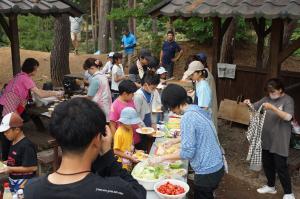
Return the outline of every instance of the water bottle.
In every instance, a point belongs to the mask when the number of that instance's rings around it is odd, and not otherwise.
[[[4,183],[4,190],[3,199],[13,199],[13,196],[11,192],[10,193],[9,183],[5,182],[7,183]]]
[[[24,194],[23,189],[19,189],[17,192],[17,198],[20,199],[24,199]]]

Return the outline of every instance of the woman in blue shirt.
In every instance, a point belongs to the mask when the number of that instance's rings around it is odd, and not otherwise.
[[[177,139],[171,139],[166,145],[166,147],[173,145],[177,142],[181,142],[181,149],[173,154],[160,156],[149,161],[153,163],[161,162],[167,160],[171,160],[184,159],[189,160],[191,166],[195,172],[194,185],[195,190],[194,193],[194,198],[214,199],[213,192],[218,186],[224,174],[224,166],[221,148],[217,137],[215,133],[215,128],[210,118],[209,114],[197,105],[187,105],[187,92],[180,86],[174,84],[170,84],[162,91],[162,104],[173,112],[182,115],[180,127],[181,129],[181,138]]]

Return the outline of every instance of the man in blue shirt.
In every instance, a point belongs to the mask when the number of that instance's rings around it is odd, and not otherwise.
[[[173,139],[164,144],[166,148],[180,142],[182,148],[172,154],[160,156],[149,161],[153,163],[163,162],[169,160],[185,159],[189,161],[192,168],[195,172],[194,181],[194,199],[214,199],[213,193],[218,186],[224,174],[224,165],[221,147],[215,132],[215,128],[208,113],[196,105],[187,105],[187,93],[183,87],[174,84],[170,84],[163,90],[161,98],[164,107],[168,108],[173,112],[177,114],[183,114],[180,125],[181,131],[181,138]]]
[[[121,43],[122,43],[121,48],[125,49],[124,50],[123,59],[123,64],[122,62],[123,67],[129,67],[132,63],[132,59],[136,45],[136,39],[135,35],[129,32],[128,28],[124,28],[123,31],[123,35]]]
[[[167,70],[169,78],[173,77],[173,73],[174,63],[179,60],[183,53],[183,51],[179,45],[175,42],[174,37],[174,32],[172,31],[168,31],[167,35],[167,39],[168,40],[164,41],[160,55],[160,65],[162,65]],[[175,57],[176,52],[179,52],[177,57]]]

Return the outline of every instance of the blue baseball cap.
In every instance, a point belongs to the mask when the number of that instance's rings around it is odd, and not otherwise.
[[[207,58],[206,54],[202,52],[200,54],[199,52],[196,56],[201,60],[199,61],[206,62]]]
[[[128,107],[124,108],[121,112],[120,119],[117,121],[126,125],[133,125],[141,123],[142,121],[138,116],[138,115],[135,109],[131,107]]]

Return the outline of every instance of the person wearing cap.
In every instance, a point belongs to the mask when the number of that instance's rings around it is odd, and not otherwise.
[[[37,155],[36,150],[34,146],[31,141],[27,138],[25,136],[22,129],[23,125],[23,121],[21,117],[16,113],[9,113],[3,117],[0,127],[0,133],[4,134],[7,139],[12,142],[11,147],[10,145],[7,162],[7,167],[0,169],[0,173],[5,173],[9,174],[9,180],[11,192],[16,193],[19,189],[23,189],[28,180],[32,178],[36,175],[37,167]]]
[[[122,163],[123,168],[131,171],[132,163],[136,163],[139,161],[132,156],[132,155],[134,151],[133,138],[133,125],[137,125],[141,123],[142,121],[138,116],[138,115],[135,109],[131,107],[127,107],[122,110],[120,118],[118,121],[119,122],[119,126],[114,136],[114,152],[118,157],[118,162]]]
[[[115,52],[110,52],[107,57],[107,61],[104,66],[100,72],[103,74],[111,74],[112,68],[113,67],[112,60],[114,53]]]
[[[128,27],[124,28],[123,29],[123,36],[121,42],[122,43],[121,48],[125,49],[124,50],[123,56],[123,60],[122,65],[125,67],[129,67],[132,63],[132,58],[134,54],[134,52],[136,45],[136,36],[132,33],[129,31]]]
[[[41,177],[30,180],[24,189],[24,198],[29,199],[51,199],[84,198],[88,199],[103,198],[109,199],[113,198],[117,199],[146,199],[146,190],[126,171],[122,167],[115,157],[112,148],[112,135],[108,126],[106,125],[104,113],[96,104],[85,98],[75,98],[62,103],[55,107],[49,125],[49,131],[62,150],[62,160],[58,169],[52,173]]]
[[[106,121],[109,122],[109,115],[110,107],[112,103],[111,94],[108,78],[107,79],[106,75],[101,73],[98,66],[96,64],[96,59],[94,58],[89,58],[84,62],[84,66],[92,77],[90,81],[88,89],[87,98],[93,101],[98,104],[98,105],[104,112],[106,116]]]
[[[190,63],[188,68],[187,71],[185,71],[183,80],[184,79],[191,79],[191,80],[196,82],[195,99],[195,104],[197,104],[202,108],[211,112],[212,98],[212,93],[207,81],[206,82],[205,77],[206,79],[208,74],[204,67],[202,63],[198,61],[194,61]]]
[[[156,72],[160,77],[160,82],[161,84],[165,84],[167,79],[167,72],[165,68],[164,67],[160,67]]]
[[[152,60],[151,52],[147,49],[141,49],[140,54],[138,58],[134,64],[130,67],[129,72],[129,79],[135,83],[138,88],[142,87],[141,86],[141,81],[143,77],[147,70],[148,66]]]
[[[60,97],[64,94],[60,91],[43,90],[38,88],[32,78],[32,77],[36,75],[39,66],[39,62],[33,58],[27,58],[22,65],[22,72],[15,75],[13,79],[11,79],[5,88],[0,98],[0,118],[7,114],[12,112],[16,112],[21,115],[24,111],[27,104],[27,102],[30,98],[30,93],[32,92],[40,98],[53,97],[51,96]],[[2,160],[7,160],[8,151],[10,143],[3,135],[0,135],[2,151]]]
[[[168,72],[168,76],[169,78],[173,77],[173,71],[175,62],[176,62],[179,60],[183,53],[183,51],[180,46],[176,43],[175,38],[174,32],[172,31],[168,31],[167,34],[167,39],[163,44],[162,49],[160,53],[160,65],[161,65],[166,68],[166,69]],[[178,53],[177,57],[175,57],[176,52],[178,52]]]

